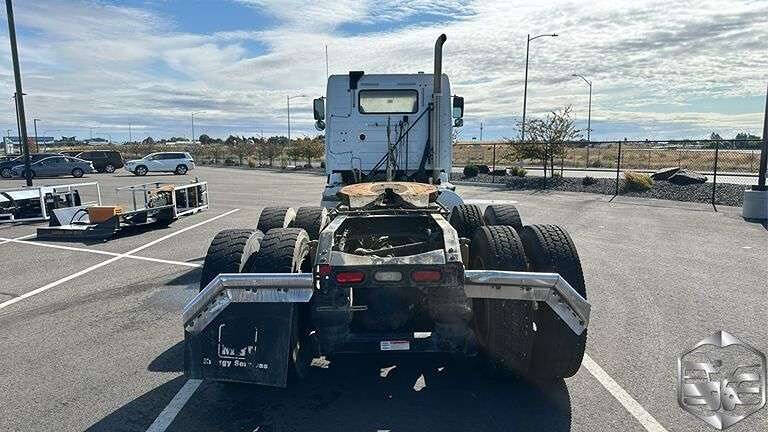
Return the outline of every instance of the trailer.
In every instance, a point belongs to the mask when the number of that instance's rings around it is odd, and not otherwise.
[[[449,79],[442,74],[442,46],[447,38],[442,34],[435,44],[434,74],[367,75],[359,71],[329,77],[327,97],[314,100],[316,127],[326,131],[327,182],[319,207],[264,207],[255,226],[221,231],[213,238],[204,261],[198,293],[184,308],[185,374],[188,378],[239,382],[282,387],[308,376],[313,358],[352,354],[426,354],[478,358],[498,376],[519,376],[540,380],[564,379],[577,373],[584,353],[591,310],[577,249],[564,227],[524,223],[515,205],[492,202],[466,203],[448,180],[451,166],[451,129],[462,125],[463,98],[450,96]]]
[[[97,181],[81,183],[58,185],[49,185],[30,187],[9,188],[0,190],[0,223],[14,223],[37,222],[49,220],[53,211],[57,209],[70,208],[85,205],[101,205],[102,201],[100,187]],[[83,201],[81,197],[82,188],[94,188],[96,196],[94,201]]]
[[[209,205],[207,182],[196,179],[188,184],[179,184],[155,182],[116,188],[115,192],[117,205],[107,206],[80,205],[54,210],[48,226],[36,229],[38,239],[59,240],[104,240],[115,236],[123,229],[147,226],[166,226],[182,216],[189,215],[207,209]],[[124,194],[130,194],[131,207],[125,208],[119,204]]]

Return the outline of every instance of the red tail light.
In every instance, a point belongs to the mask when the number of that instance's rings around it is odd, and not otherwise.
[[[317,274],[322,277],[329,276],[331,272],[331,268],[330,265],[326,264],[321,264],[317,266]]]
[[[342,284],[359,283],[363,281],[365,277],[364,273],[357,271],[350,272],[341,272],[336,274],[336,282]]]
[[[411,279],[415,282],[436,282],[441,280],[442,276],[441,272],[437,270],[418,270],[411,273]]]

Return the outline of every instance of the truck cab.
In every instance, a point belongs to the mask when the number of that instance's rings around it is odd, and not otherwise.
[[[352,71],[345,75],[333,75],[328,78],[326,96],[314,100],[313,109],[317,130],[325,131],[326,149],[325,154],[327,182],[322,199],[322,206],[333,209],[338,203],[337,193],[344,185],[374,181],[412,181],[437,184],[447,188],[452,164],[452,129],[463,124],[463,97],[440,97],[451,94],[449,78],[441,72],[439,85],[435,85],[434,74],[366,74],[361,71]]]

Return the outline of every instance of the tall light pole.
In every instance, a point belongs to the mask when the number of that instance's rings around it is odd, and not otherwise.
[[[289,96],[286,97],[287,102],[287,106],[288,128],[288,143],[290,146],[291,134],[291,130],[290,109],[290,100],[295,98],[306,97],[306,95],[302,94],[299,95]]]
[[[39,146],[37,128],[37,122],[41,120],[37,118],[33,118],[34,132],[35,139],[35,143],[36,151],[39,151]]]
[[[129,121],[128,127],[129,131],[129,141],[127,142],[132,142],[132,125]]]
[[[525,124],[526,116],[527,94],[528,73],[529,59],[529,52],[530,42],[538,38],[545,37],[557,37],[557,34],[541,34],[531,38],[529,33],[527,36],[526,55],[525,75],[524,90],[523,110],[522,119],[521,137],[521,141],[525,141]]]
[[[572,74],[572,76],[581,78],[585,82],[589,85],[589,100],[588,117],[587,138],[587,142],[591,141],[590,136],[591,138],[591,109],[592,87],[592,82],[588,80],[583,76],[579,74]]]
[[[21,133],[20,137],[24,151],[24,158],[26,185],[32,186],[29,151],[27,137],[25,113],[23,101],[23,94],[17,44],[14,18],[12,0],[6,0],[7,17],[9,30],[9,36],[14,73],[16,102],[18,117],[19,128]]]
[[[201,112],[193,112],[191,115],[191,122],[192,136],[191,143],[194,144],[195,142],[194,120],[194,116],[203,112],[204,111],[199,111]]]

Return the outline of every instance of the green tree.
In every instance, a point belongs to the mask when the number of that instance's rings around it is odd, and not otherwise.
[[[259,148],[259,152],[268,162],[268,166],[273,166],[274,159],[278,158],[281,155],[288,144],[288,139],[284,136],[273,136],[261,141]]]
[[[254,144],[251,140],[244,137],[239,137],[230,135],[225,142],[225,144],[230,152],[238,157],[240,166],[242,165],[245,158],[253,154],[255,150]]]

